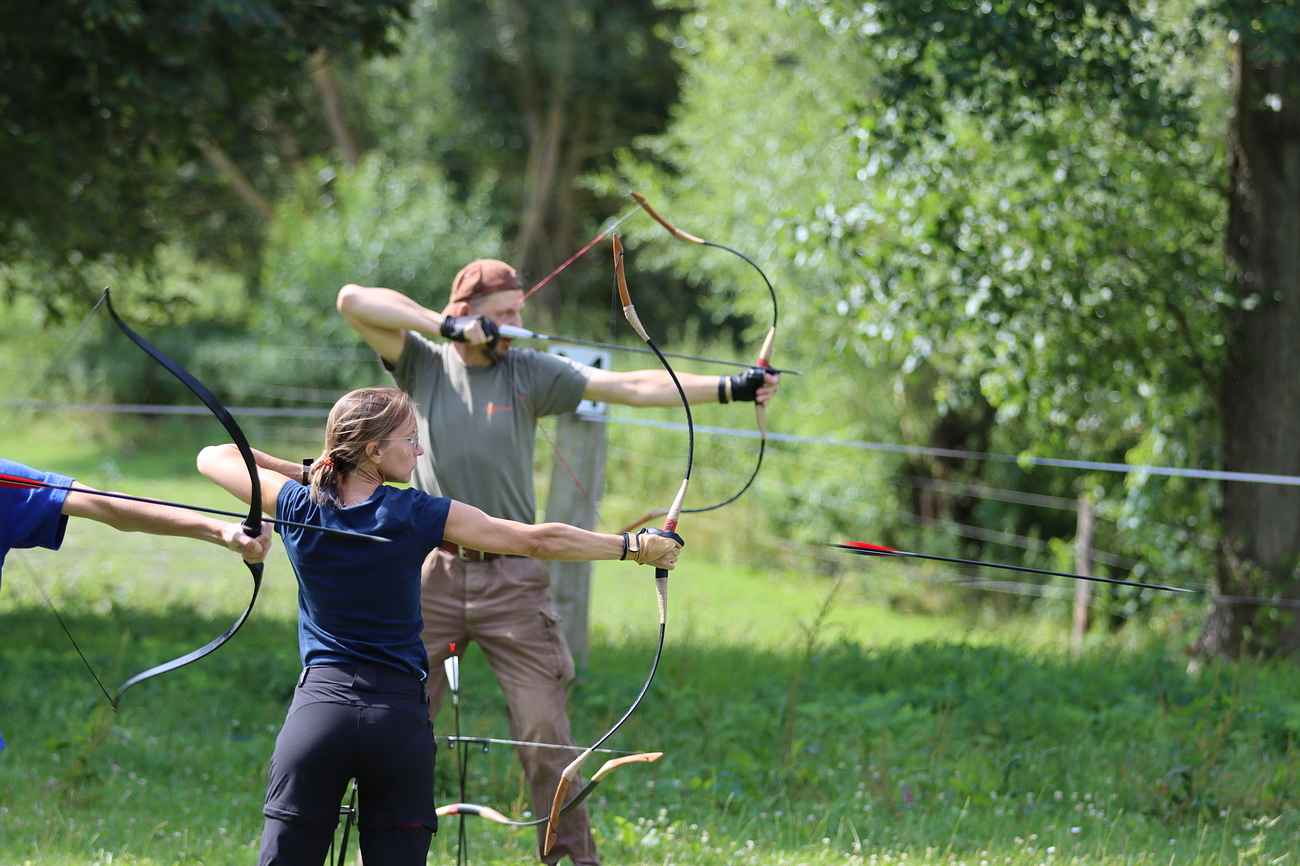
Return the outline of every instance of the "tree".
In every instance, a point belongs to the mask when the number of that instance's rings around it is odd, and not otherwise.
[[[919,445],[938,432],[950,437],[954,412],[978,434],[983,401],[997,410],[994,446],[1110,461],[1237,468],[1228,453],[1224,384],[1232,346],[1245,345],[1231,323],[1258,310],[1258,293],[1233,288],[1222,251],[1230,191],[1226,140],[1230,84],[1220,38],[1232,6],[1160,6],[1161,19],[1143,18],[1123,3],[805,3],[774,10],[766,4],[719,0],[701,5],[685,35],[686,104],[669,134],[643,144],[664,171],[631,156],[620,165],[624,177],[690,216],[691,231],[732,240],[767,261],[782,261],[778,286],[786,286],[783,351],[812,352],[800,365],[827,373],[815,390],[818,403],[855,388],[870,367],[896,371],[895,399],[908,441]],[[1237,507],[1214,486],[1131,474],[1121,486],[1104,477],[1071,478],[1126,511],[1114,543],[1164,574],[1209,573],[1202,537]],[[1263,4],[1272,17],[1234,22],[1277,55],[1294,45],[1291,13]],[[841,435],[872,416],[842,409],[835,414]],[[1284,567],[1261,592],[1292,593]],[[837,406],[872,407],[883,402],[868,391]],[[1059,476],[1037,471],[1016,481],[1060,485]],[[662,253],[682,269],[692,268],[679,244]],[[982,507],[977,520],[1007,519]],[[1042,490],[1073,497],[1079,490]]]
[[[295,0],[230,0],[214,3],[185,0],[52,0],[42,3],[6,3],[0,15],[0,67],[6,80],[0,99],[0,244],[5,260],[32,259],[45,281],[75,281],[78,264],[107,258],[136,264],[150,261],[159,244],[194,221],[183,192],[199,157],[213,160],[238,181],[241,176],[229,154],[253,132],[243,121],[306,76],[308,60],[322,50],[353,47],[363,51],[391,51],[392,27],[405,17],[408,0],[358,0],[329,4]],[[256,201],[254,185],[244,187],[245,200]],[[17,288],[11,275],[6,281],[9,292]]]
[[[496,219],[514,248],[506,256],[528,279],[537,280],[555,268],[580,246],[590,228],[627,204],[594,196],[581,181],[585,174],[611,166],[613,153],[639,136],[664,131],[677,98],[679,69],[671,54],[673,33],[682,10],[650,0],[495,0],[486,3],[438,4],[417,22],[421,32],[409,41],[412,53],[440,50],[453,66],[447,88],[430,93],[425,82],[408,82],[444,112],[451,106],[455,117],[430,133],[424,147],[467,193],[489,181]],[[554,319],[567,296],[575,294],[571,282],[534,298]],[[603,297],[608,286],[602,270],[596,297]],[[408,118],[397,117],[396,127],[409,126]]]
[[[1172,12],[1176,21],[1148,16],[1123,0],[968,3],[939,1],[922,3],[883,2],[860,8],[831,4],[869,38],[862,44],[882,70],[882,87],[861,125],[903,151],[946,127],[948,117],[981,114],[998,119],[1008,141],[1022,141],[1058,103],[1109,114],[1108,127],[1163,160],[1178,159],[1197,138],[1198,107],[1194,93],[1177,79],[1180,55],[1205,56],[1204,30],[1223,26],[1233,33],[1233,111],[1227,137],[1227,247],[1231,294],[1219,299],[1214,279],[1182,279],[1204,268],[1172,256],[1175,272],[1135,283],[1158,294],[1092,311],[1095,322],[1117,308],[1121,315],[1149,300],[1165,310],[1186,354],[1183,368],[1205,379],[1202,386],[1216,399],[1224,470],[1300,476],[1300,442],[1292,435],[1300,399],[1300,350],[1289,337],[1300,323],[1300,113],[1300,11],[1292,4],[1222,0]],[[1221,547],[1215,583],[1223,596],[1268,595],[1300,599],[1300,490],[1290,486],[1228,483],[1223,490]],[[1300,621],[1275,609],[1213,602],[1197,648],[1207,654],[1300,650]],[[1009,322],[1044,313],[1031,299],[1005,299]],[[1143,355],[1123,351],[1123,331],[1113,332],[1102,357],[1133,360]],[[1195,202],[1195,192],[1180,184],[1182,202]],[[1034,389],[1026,383],[1010,389],[1028,395]],[[1183,237],[1171,233],[1169,245],[1177,249]],[[1053,330],[1071,343],[1071,330]]]
[[[1300,328],[1300,10],[1293,5],[1233,0],[1216,8],[1235,35],[1232,51],[1235,110],[1228,130],[1229,198],[1227,248],[1232,284],[1243,305],[1229,321],[1228,338],[1231,349],[1219,392],[1225,470],[1300,476],[1300,437],[1295,436],[1296,419],[1300,416],[1300,347],[1293,338]],[[1227,483],[1224,490],[1222,548],[1216,582],[1222,595],[1275,594],[1295,600],[1300,593],[1300,487]],[[1204,652],[1250,653],[1273,649],[1300,650],[1300,617],[1277,617],[1276,611],[1215,600],[1197,647]]]

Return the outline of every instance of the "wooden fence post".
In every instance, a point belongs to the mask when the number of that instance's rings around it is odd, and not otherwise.
[[[603,417],[574,414],[559,416],[555,440],[563,445],[565,459],[582,489],[578,489],[573,478],[557,458],[554,464],[545,514],[547,522],[561,522],[593,530],[596,524],[596,510],[603,490],[606,448],[606,424]],[[552,562],[547,564],[552,578],[551,590],[552,599],[562,619],[561,626],[576,661],[581,667],[588,663],[588,611],[591,562]]]
[[[606,423],[607,405],[583,400],[574,414],[558,416],[554,441],[563,453],[563,463],[558,452],[553,463],[545,516],[547,522],[561,522],[587,529],[595,529],[604,486],[607,436]],[[589,606],[591,562],[550,562],[548,568],[551,578],[551,597],[561,620],[561,627],[578,666],[586,667],[589,657]],[[610,352],[565,346],[552,348],[551,352],[599,369],[608,369],[610,362]]]
[[[1093,575],[1093,548],[1095,536],[1095,507],[1088,491],[1080,494],[1078,504],[1075,549],[1076,558],[1075,569],[1076,573],[1089,577]],[[1072,635],[1071,645],[1073,653],[1077,656],[1081,652],[1084,638],[1089,627],[1090,604],[1092,587],[1092,582],[1087,580],[1075,580]]]

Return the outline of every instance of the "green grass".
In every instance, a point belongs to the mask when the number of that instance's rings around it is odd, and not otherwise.
[[[689,546],[670,582],[668,642],[655,686],[612,747],[666,752],[661,762],[620,769],[592,797],[593,822],[606,862],[613,864],[1144,864],[1293,863],[1300,846],[1300,692],[1292,665],[1219,663],[1191,676],[1174,632],[1133,627],[1113,638],[1095,636],[1078,660],[1065,653],[1064,609],[1043,602],[1034,617],[997,617],[995,605],[968,613],[953,596],[861,559],[838,580],[817,573],[729,566],[712,561],[709,543]],[[0,588],[0,724],[10,748],[0,752],[0,864],[235,864],[255,857],[267,764],[297,671],[293,579],[279,551],[269,559],[263,600],[244,632],[211,658],[128,691],[120,713],[112,714],[43,599],[42,586],[110,690],[132,673],[196,646],[228,627],[246,602],[250,581],[236,558],[207,544],[116,532],[92,523],[73,522],[64,550],[11,552]],[[38,419],[17,433],[0,429],[0,452],[104,486],[207,504],[228,504],[191,469],[197,435],[190,425],[73,427]],[[608,562],[595,569],[590,662],[575,684],[571,713],[580,739],[596,737],[617,719],[640,687],[650,662],[657,619],[652,583],[644,570]],[[523,813],[521,774],[507,747],[471,756],[468,797],[514,814]],[[504,707],[482,656],[472,650],[463,669],[463,730],[488,737],[506,735]],[[469,827],[471,863],[530,863],[533,833],[476,822]],[[435,840],[431,863],[455,860],[455,818]],[[454,797],[453,761],[442,751],[438,799]]]
[[[666,752],[662,762],[620,769],[593,795],[593,820],[608,863],[1161,863],[1280,862],[1299,842],[1300,757],[1292,744],[1300,723],[1293,669],[1243,663],[1188,676],[1182,660],[1156,645],[1126,652],[1098,643],[1076,662],[1049,646],[1043,625],[1023,626],[1013,638],[954,619],[886,611],[825,578],[727,568],[687,557],[671,582],[668,646],[656,685],[614,746]],[[122,534],[77,523],[63,552],[14,552],[6,566],[0,606],[0,664],[7,673],[0,718],[9,746],[0,756],[0,863],[246,863],[255,855],[266,766],[297,669],[291,579],[282,560],[269,563],[266,602],[235,641],[208,660],[130,691],[119,714],[111,715],[51,614],[29,589],[38,574],[92,663],[111,688],[132,672],[203,642],[229,624],[245,601],[247,578],[233,558],[197,543]],[[656,614],[650,583],[636,569],[599,568],[594,586],[591,663],[574,689],[573,716],[580,738],[598,735],[625,709],[648,669]],[[469,798],[518,814],[524,810],[519,772],[508,748],[470,758]],[[504,709],[482,657],[472,651],[463,670],[465,732],[504,736]],[[469,830],[474,863],[528,862],[532,835],[476,821]],[[454,860],[454,818],[436,841],[431,863]],[[442,752],[439,799],[453,796],[452,761]]]

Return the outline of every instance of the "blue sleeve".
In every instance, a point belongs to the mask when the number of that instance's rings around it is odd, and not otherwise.
[[[276,502],[275,515],[277,519],[293,520],[299,522],[306,522],[309,516],[302,513],[304,509],[310,506],[310,488],[290,478],[288,483],[282,485]],[[276,523],[273,527],[273,531],[283,536],[286,527],[282,524]]]
[[[445,525],[449,512],[451,499],[425,494],[421,499],[421,506],[416,510],[429,538],[430,550],[440,546],[444,541]]]
[[[56,550],[61,546],[67,526],[67,517],[61,513],[68,491],[59,489],[0,486],[0,562],[9,549],[41,547]],[[73,485],[73,478],[53,473],[44,472],[0,457],[0,473],[65,486]]]

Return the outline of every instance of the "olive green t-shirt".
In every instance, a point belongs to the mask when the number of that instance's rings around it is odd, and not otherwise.
[[[467,367],[449,343],[435,343],[409,330],[400,360],[391,373],[396,385],[416,401],[418,431],[424,450],[411,481],[416,488],[478,507],[489,515],[531,524],[537,519],[533,473],[536,417],[575,411],[586,385],[589,368],[568,359],[527,349],[511,349],[505,360],[486,367]]]

